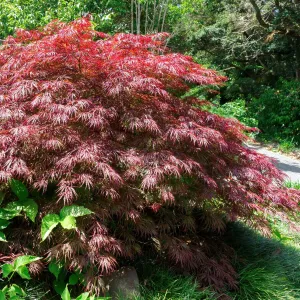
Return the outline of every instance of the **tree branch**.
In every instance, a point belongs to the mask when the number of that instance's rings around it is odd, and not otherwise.
[[[271,25],[265,21],[262,16],[261,11],[258,6],[255,0],[249,0],[252,5],[254,9],[256,14],[256,18],[259,23],[262,27],[267,28]]]

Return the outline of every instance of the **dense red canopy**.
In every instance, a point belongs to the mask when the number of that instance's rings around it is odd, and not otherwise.
[[[116,216],[134,224],[139,235],[160,239],[178,226],[167,221],[168,212],[179,206],[183,217],[175,221],[189,229],[195,228],[189,212],[195,208],[199,208],[214,216],[206,225],[211,228],[222,229],[217,217],[221,215],[233,220],[237,218],[264,222],[263,213],[270,209],[283,210],[295,210],[300,199],[300,194],[282,187],[282,175],[267,158],[242,146],[247,137],[243,133],[246,128],[236,120],[223,118],[201,109],[201,100],[179,97],[193,85],[219,85],[226,79],[196,63],[186,55],[171,53],[165,45],[168,34],[141,36],[129,34],[118,34],[111,36],[94,31],[88,19],[81,19],[69,24],[53,22],[39,31],[17,31],[16,36],[7,38],[0,50],[0,181],[5,182],[12,178],[18,178],[45,192],[50,183],[57,185],[57,198],[65,203],[83,201],[80,192],[82,187],[88,189],[94,202],[99,204],[98,212],[100,217]],[[189,260],[179,256],[173,240],[168,243],[170,256],[182,264]],[[165,220],[164,225],[145,216],[146,209],[161,215]]]

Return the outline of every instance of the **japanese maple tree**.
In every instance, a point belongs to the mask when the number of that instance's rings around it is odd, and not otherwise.
[[[12,178],[23,181],[29,188],[39,206],[38,225],[46,214],[56,214],[56,223],[60,223],[58,213],[66,204],[84,206],[93,212],[77,220],[76,230],[67,230],[59,226],[41,243],[40,228],[24,221],[15,224],[15,233],[11,234],[12,240],[0,246],[2,255],[28,253],[40,256],[47,254],[50,260],[62,260],[68,270],[80,269],[85,274],[87,289],[98,291],[102,276],[115,270],[120,262],[142,254],[145,249],[155,249],[161,256],[180,268],[193,272],[203,284],[211,284],[218,288],[225,284],[235,285],[234,272],[230,264],[230,251],[222,242],[218,234],[225,228],[225,221],[241,219],[259,228],[266,228],[266,214],[278,211],[286,213],[297,211],[300,194],[282,186],[283,176],[267,158],[243,146],[248,137],[243,133],[250,129],[233,119],[226,119],[201,109],[202,100],[182,96],[194,85],[220,85],[227,79],[195,63],[191,57],[171,52],[165,45],[168,34],[140,36],[129,34],[108,35],[94,31],[88,17],[67,24],[56,21],[41,29],[30,31],[18,30],[14,37],[8,37],[0,49],[0,179],[4,190]]]

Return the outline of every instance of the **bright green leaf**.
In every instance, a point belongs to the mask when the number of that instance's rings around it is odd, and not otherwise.
[[[76,285],[78,283],[79,279],[79,278],[76,274],[72,274],[69,278],[69,285]]]
[[[34,200],[30,199],[25,199],[27,200],[22,200],[18,201],[22,206],[22,210],[25,212],[29,219],[33,222],[35,222],[35,218],[38,212],[38,206],[36,202]]]
[[[42,241],[43,241],[48,237],[51,232],[60,222],[60,217],[56,214],[48,214],[42,219],[41,232]]]
[[[9,227],[7,226],[11,223],[10,222],[6,220],[0,219],[0,230],[5,229],[7,227]]]
[[[71,297],[68,289],[68,285],[67,284],[64,290],[61,295],[61,299],[64,300],[71,300]]]
[[[58,278],[58,277],[62,269],[62,265],[59,265],[61,264],[55,262],[51,262],[48,267],[49,271],[56,277],[57,280]]]
[[[14,269],[12,265],[10,264],[4,264],[1,266],[2,272],[3,278],[9,277],[7,276],[14,271]]]
[[[12,290],[18,295],[22,296],[26,296],[26,294],[22,288],[16,284],[12,284],[11,288],[9,289]]]
[[[89,296],[89,294],[90,293],[87,292],[83,293],[76,298],[76,300],[87,300]]]
[[[21,210],[21,207],[20,210],[9,210],[1,208],[0,209],[0,219],[9,220],[15,217],[16,216],[18,216]]]
[[[20,181],[13,179],[12,179],[10,183],[10,185],[12,190],[20,200],[22,200],[28,198],[29,193],[25,185]]]
[[[21,201],[15,201],[13,202],[9,202],[5,208],[5,210],[9,211],[10,212],[15,214],[19,214],[22,210],[23,208],[21,204],[19,202]]]
[[[16,270],[16,271],[21,277],[21,278],[25,279],[29,279],[27,280],[31,279],[28,268],[27,267],[23,265],[23,266],[18,267]]]
[[[79,217],[82,216],[92,214],[93,212],[86,208],[82,206],[72,205],[70,206],[66,206],[61,209],[60,213],[61,219],[65,218],[67,216]]]
[[[22,255],[24,256],[20,256],[15,259],[13,265],[14,269],[16,269],[21,266],[24,266],[33,262],[41,259],[41,257],[34,256],[28,255]]]
[[[5,234],[1,231],[0,232],[0,242],[7,242]]]
[[[0,290],[0,300],[6,300],[5,293],[4,292]]]
[[[68,229],[72,229],[76,228],[76,221],[75,217],[71,216],[67,216],[61,221],[60,222],[63,228]]]

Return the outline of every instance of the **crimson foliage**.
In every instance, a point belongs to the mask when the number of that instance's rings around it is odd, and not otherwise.
[[[283,176],[267,158],[242,146],[247,139],[242,131],[251,130],[235,120],[223,118],[201,109],[201,100],[181,97],[193,85],[219,85],[227,79],[195,63],[191,57],[171,53],[165,44],[168,34],[141,36],[129,34],[108,35],[94,31],[88,19],[81,19],[68,24],[54,21],[43,29],[32,31],[19,30],[14,37],[8,37],[0,49],[0,178],[4,185],[12,178],[21,180],[31,186],[31,193],[42,192],[36,199],[39,205],[40,217],[48,213],[57,213],[63,205],[75,203],[87,207],[95,213],[85,217],[76,230],[67,231],[57,228],[48,240],[40,244],[40,226],[29,227],[29,223],[16,224],[10,236],[13,240],[1,247],[2,255],[30,253],[64,261],[67,269],[80,269],[86,275],[87,289],[97,289],[102,275],[112,272],[122,259],[133,258],[146,248],[155,249],[165,258],[179,267],[195,273],[203,284],[212,284],[219,288],[224,284],[235,285],[234,272],[229,263],[226,247],[222,244],[218,235],[224,228],[225,221],[241,219],[261,228],[266,224],[265,214],[272,211],[295,211],[300,194],[282,187]]]

